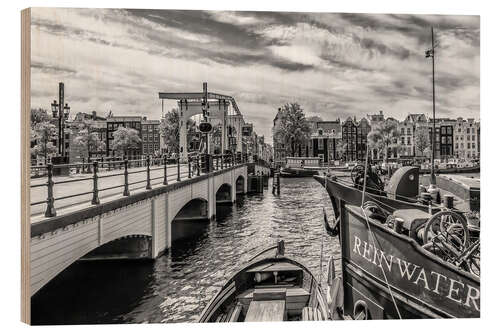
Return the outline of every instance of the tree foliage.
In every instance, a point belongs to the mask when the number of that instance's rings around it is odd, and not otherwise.
[[[160,129],[164,142],[167,147],[168,152],[173,153],[179,152],[179,147],[180,131],[179,122],[180,118],[179,114],[179,110],[174,108],[170,111],[166,113],[162,122],[161,121]],[[196,124],[192,119],[188,119],[186,126],[188,130],[188,138],[196,132]],[[189,142],[187,142],[187,146],[189,147]]]
[[[372,130],[368,135],[368,144],[371,149],[377,149],[384,157],[384,161],[387,162],[388,154],[388,148],[391,147],[398,149],[399,145],[398,146],[397,140],[400,135],[396,122],[389,121],[385,121],[374,128]]]
[[[32,129],[34,129],[37,125],[41,123],[47,122],[51,119],[50,118],[46,110],[41,108],[37,108],[39,109],[31,109],[30,120],[30,124]]]
[[[98,133],[92,131],[91,122],[86,121],[79,125],[79,129],[77,134],[73,140],[73,144],[79,152],[81,156],[87,155],[90,159],[92,151],[97,152],[105,150],[105,143],[99,139]]]
[[[428,130],[425,128],[417,128],[415,132],[414,143],[416,152],[420,153],[420,155],[426,155],[428,151],[430,151],[431,141],[430,139]]]
[[[345,155],[347,151],[347,142],[346,142],[342,140],[336,140],[336,148],[335,146],[336,152],[339,158],[345,160]],[[335,159],[337,158],[336,156]]]
[[[57,151],[57,147],[51,142],[55,138],[56,132],[56,126],[47,121],[36,123],[36,125],[31,129],[31,139],[37,142],[31,150],[32,157],[36,158],[40,156],[47,159],[48,155],[55,153]]]
[[[311,133],[311,129],[306,119],[304,112],[298,103],[286,103],[281,109],[281,117],[277,129],[274,134],[280,143],[284,144],[287,154],[291,154],[291,156],[295,156],[295,153],[298,152],[299,146],[306,143]]]
[[[138,131],[132,128],[120,127],[113,133],[113,140],[112,149],[117,151],[121,151],[123,155],[126,155],[128,151],[139,148],[141,142]]]

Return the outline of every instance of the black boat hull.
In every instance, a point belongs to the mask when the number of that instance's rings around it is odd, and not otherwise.
[[[415,240],[405,235],[400,234],[376,221],[366,218],[361,209],[362,191],[355,188],[343,185],[329,178],[314,176],[327,189],[340,229],[339,234],[342,256],[343,306],[344,314],[353,318],[358,317],[360,306],[366,309],[368,319],[413,318],[475,318],[480,316],[480,283],[478,277],[460,270],[423,249]],[[391,213],[400,209],[416,209],[426,212],[428,207],[418,204],[388,198],[384,196],[366,193],[365,201],[369,200],[374,201]]]
[[[363,301],[368,310],[370,319],[383,319],[450,318],[480,318],[480,289],[479,278],[461,270],[426,251],[415,241],[371,220],[368,223],[360,208],[346,205],[341,200],[340,235],[342,250],[342,261],[344,296],[344,313],[352,317],[356,316],[355,305]]]

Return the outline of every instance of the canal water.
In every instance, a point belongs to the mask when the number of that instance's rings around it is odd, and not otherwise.
[[[206,223],[205,228],[194,238],[174,243],[170,251],[154,261],[132,262],[77,262],[58,276],[32,298],[32,324],[64,324],[196,322],[205,306],[229,277],[243,264],[264,247],[273,245],[280,239],[285,240],[286,254],[302,262],[318,277],[322,274],[322,281],[326,282],[326,269],[329,256],[340,257],[340,250],[337,239],[328,237],[324,231],[322,207],[326,207],[330,220],[333,214],[327,192],[313,178],[281,179],[282,184],[280,197],[272,195],[270,182],[269,190],[260,195],[239,196],[235,205],[217,207],[217,220]],[[319,269],[322,246],[323,250],[323,270]]]

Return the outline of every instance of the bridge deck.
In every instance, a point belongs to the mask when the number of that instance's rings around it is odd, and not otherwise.
[[[54,197],[57,198],[79,193],[92,192],[93,188],[93,180],[88,178],[92,178],[93,174],[86,173],[67,176],[54,177]],[[92,193],[84,195],[78,196],[60,200],[56,200],[54,204],[58,215],[83,209],[91,206]],[[129,186],[130,194],[139,193],[145,191],[146,179],[145,167],[140,167],[136,168],[130,168],[128,178],[129,184],[141,181],[142,182]],[[119,170],[103,171],[98,172],[98,177],[113,175],[117,176],[98,179],[98,188],[101,189],[112,187],[124,184],[124,180],[123,169]],[[115,200],[123,195],[123,186],[103,191],[99,191],[99,200],[103,203]],[[153,166],[150,175],[152,188],[163,186],[163,167]],[[31,223],[38,222],[46,219],[45,215],[46,203],[37,205],[31,207]],[[30,193],[30,202],[36,202],[46,200],[47,196],[47,186],[31,188]],[[167,171],[168,183],[175,183],[177,176],[177,169],[176,165],[169,165]],[[182,181],[187,179],[188,168],[187,164],[182,164],[180,169]],[[47,177],[31,179],[31,185],[47,184]],[[59,184],[56,183],[75,179],[82,179],[81,181]]]

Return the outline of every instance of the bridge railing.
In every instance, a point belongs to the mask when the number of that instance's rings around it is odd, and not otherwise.
[[[31,194],[31,204],[32,210],[45,205],[45,217],[51,217],[56,216],[56,205],[58,209],[88,203],[99,205],[101,198],[119,195],[129,196],[131,191],[142,189],[151,190],[154,185],[167,185],[171,182],[178,182],[205,174],[224,169],[247,162],[243,157],[232,154],[224,154],[212,155],[202,154],[195,156],[189,157],[187,163],[181,163],[179,157],[173,165],[167,156],[157,157],[150,157],[128,160],[101,161],[97,159],[90,162],[67,164],[49,164],[45,166],[32,166],[30,171],[45,175],[46,183],[39,179],[33,179],[30,186]],[[61,170],[69,170],[79,168],[87,171],[77,176],[58,176]],[[103,192],[107,193],[104,197]]]

